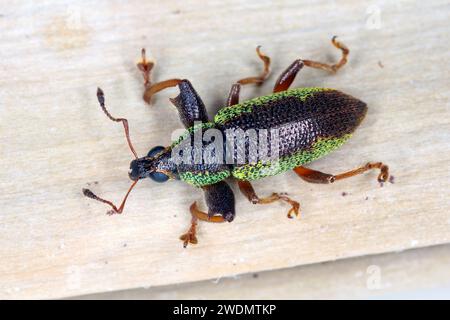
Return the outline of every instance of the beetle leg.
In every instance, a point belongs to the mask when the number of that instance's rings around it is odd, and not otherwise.
[[[151,60],[147,60],[146,56],[146,52],[145,48],[141,48],[141,60],[137,65],[138,68],[142,73],[144,80],[144,85],[146,88],[151,85],[150,84],[150,77],[151,71],[153,68],[155,64],[155,62]]]
[[[298,72],[303,68],[304,64],[302,60],[298,59],[293,62],[279,77],[276,82],[274,87],[273,92],[279,92],[287,90],[290,86],[294,80]]]
[[[381,162],[369,163],[364,166],[358,168],[347,172],[335,175],[324,173],[300,166],[295,168],[294,170],[297,175],[304,180],[308,182],[315,183],[320,183],[325,184],[332,183],[336,181],[351,177],[365,172],[372,169],[379,169],[380,171],[377,179],[379,183],[383,183],[387,181],[389,177],[389,167]]]
[[[144,47],[141,51],[141,61],[137,65],[138,68],[142,73],[144,80],[145,91],[143,97],[146,102],[150,104],[151,99],[154,94],[162,90],[167,88],[176,86],[182,80],[178,79],[171,79],[152,84],[151,79],[151,71],[155,65],[155,61],[147,60],[146,55],[146,51]]]
[[[192,217],[191,221],[191,225],[187,232],[180,237],[183,242],[183,246],[185,247],[190,243],[195,245],[198,241],[196,235],[198,220],[200,220],[208,222],[219,223],[227,221],[229,222],[233,221],[235,214],[235,206],[234,195],[231,189],[226,182],[222,181],[215,184],[203,187],[205,198],[208,208],[208,214],[198,209],[195,201],[190,207],[190,212]]]
[[[195,201],[190,207],[190,212],[192,217],[191,220],[191,225],[187,232],[180,236],[180,238],[183,242],[183,247],[186,248],[189,243],[193,244],[197,244],[198,242],[196,235],[197,229],[198,220],[209,222],[219,223],[227,221],[222,217],[224,216],[216,215],[211,217],[206,213],[198,209]]]
[[[257,46],[256,51],[259,58],[263,61],[264,67],[262,73],[258,76],[243,78],[236,82],[239,84],[243,84],[241,85],[250,84],[254,84],[261,85],[265,81],[268,76],[270,72],[270,67],[271,59],[260,51],[261,46]]]
[[[336,40],[337,36],[334,36],[331,41],[334,46],[342,51],[342,56],[338,63],[332,65],[324,63],[308,60],[299,59],[293,62],[280,76],[277,80],[275,84],[273,92],[278,92],[287,90],[290,86],[294,80],[297,74],[302,68],[303,66],[307,66],[312,68],[321,69],[331,73],[336,73],[342,66],[346,64],[349,53],[349,49],[345,45],[341,43]]]
[[[144,80],[145,90],[143,98],[146,102],[150,104],[152,96],[156,93],[167,88],[178,86],[180,92],[178,96],[170,100],[178,110],[181,121],[187,128],[193,126],[195,121],[207,122],[208,120],[206,109],[203,102],[189,81],[185,79],[184,80],[178,79],[171,79],[152,84],[151,81],[151,71],[154,65],[154,62],[147,60],[145,49],[142,49],[142,60],[137,65],[138,69],[142,72]]]
[[[233,84],[228,97],[227,102],[227,106],[231,106],[239,103],[240,85],[253,84],[261,85],[267,78],[270,72],[270,65],[271,61],[269,57],[263,54],[260,50],[260,45],[256,49],[258,57],[262,60],[264,65],[262,73],[258,76],[244,78],[237,81],[237,83]]]
[[[297,217],[300,211],[300,205],[298,202],[291,199],[284,194],[273,193],[272,195],[264,198],[259,198],[256,194],[253,187],[249,181],[238,180],[238,185],[241,192],[246,196],[248,200],[254,204],[268,204],[277,201],[285,201],[293,207],[288,211],[287,218],[293,218],[293,213]]]
[[[337,36],[333,36],[332,40],[331,40],[333,45],[338,49],[342,51],[342,55],[340,60],[335,64],[330,65],[330,64],[323,63],[310,60],[303,60],[304,64],[309,67],[320,69],[324,70],[331,73],[335,73],[343,66],[347,63],[347,58],[349,54],[349,50],[345,45],[340,42],[336,40]]]
[[[227,101],[227,106],[231,106],[239,103],[239,99],[240,89],[241,85],[238,83],[232,85]]]

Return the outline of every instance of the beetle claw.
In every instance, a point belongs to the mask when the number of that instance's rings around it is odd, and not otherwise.
[[[293,219],[295,217],[299,217],[300,215],[300,208],[299,203],[295,202],[292,204],[292,208],[288,211],[287,217],[290,219]]]
[[[387,165],[382,165],[380,169],[380,174],[378,176],[378,182],[382,183],[387,181],[389,178],[389,169]]]
[[[198,242],[197,238],[196,237],[195,232],[192,232],[190,229],[188,232],[180,236],[180,240],[184,241],[183,242],[183,247],[186,248],[190,242],[192,244],[197,244]]]

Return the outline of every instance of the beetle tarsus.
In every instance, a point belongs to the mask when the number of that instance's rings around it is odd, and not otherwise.
[[[231,106],[239,103],[240,86],[248,84],[255,84],[259,86],[263,84],[270,74],[270,70],[271,58],[264,54],[260,51],[261,46],[257,46],[256,51],[258,56],[263,63],[263,69],[262,73],[258,76],[249,77],[238,80],[235,84],[233,84],[228,97],[227,102],[227,106]]]
[[[256,51],[258,57],[262,60],[263,64],[263,69],[262,73],[258,76],[244,78],[237,81],[238,84],[253,84],[262,85],[269,75],[270,74],[270,70],[271,58],[264,54],[260,51],[261,46],[257,46]]]
[[[309,60],[302,60],[306,66],[318,69],[322,69],[323,70],[334,74],[335,73],[342,67],[347,63],[349,53],[349,49],[342,43],[336,40],[337,36],[333,36],[331,41],[333,45],[334,46],[338,49],[341,50],[342,54],[341,58],[337,63],[333,64],[332,65],[320,62]]]
[[[381,184],[385,182],[389,179],[389,167],[381,162],[370,162],[365,165],[361,167],[340,174],[334,175],[318,171],[301,166],[294,168],[294,171],[299,177],[308,182],[315,183],[320,183],[325,184],[330,183],[364,173],[365,172],[374,169],[378,169],[381,171],[377,177],[377,181]]]
[[[146,88],[150,86],[151,82],[150,81],[150,75],[155,63],[152,61],[147,60],[146,56],[146,52],[145,48],[141,48],[141,60],[137,65],[138,68],[142,73],[144,80],[144,85]]]
[[[144,80],[144,85],[145,89],[143,97],[144,101],[150,104],[152,96],[156,93],[162,90],[167,88],[176,86],[182,79],[171,79],[152,84],[151,79],[151,72],[156,62],[149,60],[147,60],[146,55],[146,51],[144,47],[141,51],[141,62],[137,63],[137,67],[142,73]]]
[[[283,201],[291,205],[291,209],[288,212],[287,217],[289,218],[298,217],[300,214],[300,203],[288,197],[286,193],[274,193],[270,196],[263,198],[258,197],[253,187],[249,181],[239,180],[238,184],[240,191],[246,196],[248,200],[254,204],[268,204],[277,201]]]
[[[298,59],[293,62],[279,77],[276,82],[274,87],[273,92],[279,92],[287,90],[290,86],[294,80],[299,71],[305,66],[309,67],[323,70],[333,74],[346,64],[348,57],[349,53],[349,49],[345,45],[341,43],[336,40],[337,36],[333,36],[331,41],[333,45],[337,48],[342,51],[342,57],[337,63],[332,65],[320,62],[310,60]]]
[[[187,233],[183,235],[179,239],[183,241],[183,248],[187,248],[188,244],[197,244],[198,242],[197,238],[196,238],[195,234],[191,233]]]
[[[198,220],[208,222],[219,223],[227,221],[222,215],[210,215],[198,209],[196,202],[195,202],[190,206],[191,220],[191,225],[187,232],[181,235],[179,239],[183,241],[183,247],[186,248],[189,243],[193,244],[197,244],[198,242],[196,235]]]
[[[186,248],[187,248],[188,244],[197,244],[198,242],[196,235],[196,222],[195,224],[193,223],[188,231],[184,234],[180,236],[180,240],[184,241],[183,242],[183,247]]]

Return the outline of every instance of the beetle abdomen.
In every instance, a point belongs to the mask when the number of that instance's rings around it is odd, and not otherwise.
[[[317,159],[327,154],[342,145],[361,122],[367,112],[367,107],[365,103],[353,97],[333,89],[315,88],[299,88],[250,100],[237,105],[222,109],[215,117],[216,124],[224,131],[228,130],[241,129],[245,132],[253,130],[259,134],[262,130],[271,131],[276,135],[268,134],[268,143],[272,148],[276,142],[276,149],[270,149],[268,153],[270,160],[241,163],[236,163],[232,171],[234,177],[244,180],[252,180],[280,173]],[[249,141],[245,143],[245,156],[251,159],[256,159],[251,150]]]

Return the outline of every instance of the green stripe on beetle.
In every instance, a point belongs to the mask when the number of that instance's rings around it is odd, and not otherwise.
[[[214,118],[214,122],[218,124],[224,124],[234,118],[244,113],[252,112],[253,108],[262,105],[275,101],[290,97],[296,97],[303,101],[312,96],[317,92],[321,92],[334,89],[314,87],[308,88],[301,88],[293,89],[277,93],[267,96],[258,97],[232,106],[223,108],[218,112]]]
[[[204,172],[200,172],[196,173],[190,172],[184,172],[179,174],[180,179],[196,187],[200,187],[214,184],[227,178],[231,175],[231,171],[225,170],[224,171],[214,172],[216,173]]]
[[[247,164],[240,166],[234,168],[231,173],[234,177],[240,180],[256,180],[264,177],[276,175],[283,172],[294,169],[296,167],[313,161],[325,155],[338,148],[348,140],[351,136],[351,134],[347,134],[338,138],[322,138],[315,142],[310,150],[302,150],[290,156],[283,157],[277,161],[264,163],[260,161],[254,164]]]
[[[191,135],[197,130],[199,129],[204,130],[210,129],[215,127],[215,124],[211,122],[206,122],[204,123],[200,123],[188,128],[182,135],[172,142],[171,148],[173,149],[175,147],[179,144],[184,140],[186,139]]]

